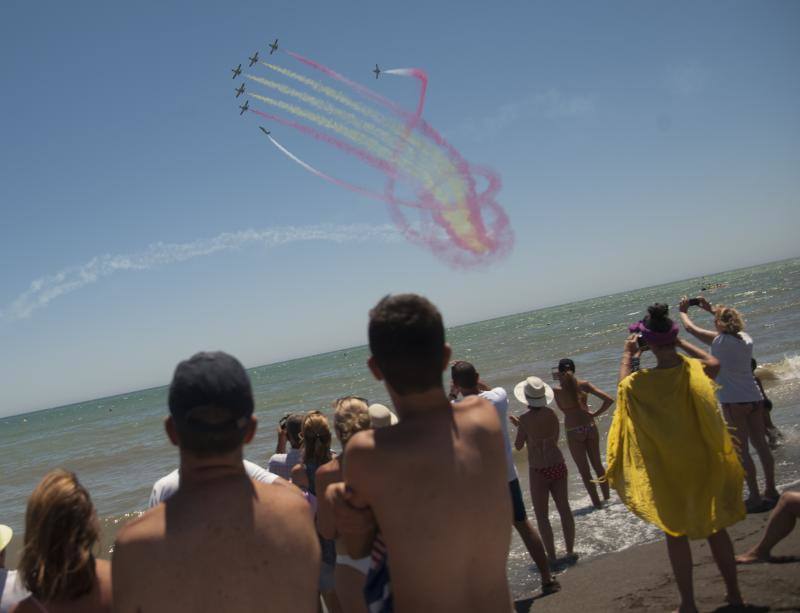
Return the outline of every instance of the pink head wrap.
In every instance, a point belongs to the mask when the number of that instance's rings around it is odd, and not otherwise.
[[[643,320],[629,326],[629,332],[641,334],[642,337],[648,345],[666,345],[674,343],[677,338],[679,330],[679,326],[674,321],[670,330],[663,332],[659,332],[653,331],[646,327]]]

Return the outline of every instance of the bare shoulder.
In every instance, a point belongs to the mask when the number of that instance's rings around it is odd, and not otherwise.
[[[348,441],[344,455],[344,468],[342,476],[349,486],[359,490],[380,473],[381,457],[382,450],[376,448],[376,430],[366,430],[357,433]],[[390,443],[394,433],[387,431],[398,427],[393,426],[389,428],[384,428],[385,432],[380,433],[381,437],[386,441],[387,435]]]
[[[490,401],[478,396],[469,396],[454,406],[454,415],[459,419],[461,419],[481,429],[492,431],[500,430],[501,426],[497,413],[493,405]]]
[[[115,549],[133,542],[144,541],[158,538],[164,535],[165,529],[165,504],[161,503],[155,507],[145,512],[138,517],[130,521],[121,528],[117,534],[115,541]]]
[[[369,455],[376,450],[376,431],[371,429],[358,432],[348,441],[344,456],[347,460],[346,464],[350,462],[352,459]],[[384,438],[388,432],[388,428],[386,432],[381,433]]]
[[[334,482],[341,481],[341,469],[339,459],[334,459],[319,467],[316,472],[316,481],[319,491],[324,491],[324,486]]]
[[[253,485],[255,490],[257,500],[268,505],[277,505],[283,508],[290,507],[296,509],[301,509],[306,510],[310,508],[305,497],[299,488],[287,482],[285,484],[279,483],[273,483],[269,484],[261,482],[253,481]]]
[[[40,613],[40,609],[39,609],[31,602],[31,598],[30,596],[14,605],[9,609],[9,613]]]

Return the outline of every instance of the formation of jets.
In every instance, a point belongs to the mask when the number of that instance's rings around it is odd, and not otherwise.
[[[257,50],[253,56],[248,56],[250,68],[259,61],[259,54]],[[245,92],[245,85],[243,82],[239,87],[234,89],[236,99]],[[270,56],[279,48],[277,37],[273,42],[268,45],[270,49]],[[240,64],[236,67],[231,69],[234,79],[240,75],[242,71],[242,65]],[[240,112],[240,116],[249,110],[249,102],[247,99],[243,105],[239,106]],[[375,74],[375,78],[378,79],[382,71],[376,62],[375,69],[371,71]],[[272,132],[261,126],[258,127],[264,134],[269,136]]]

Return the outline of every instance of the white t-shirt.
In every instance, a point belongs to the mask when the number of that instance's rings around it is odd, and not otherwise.
[[[741,338],[728,334],[718,334],[711,343],[711,354],[720,361],[720,371],[716,379],[717,384],[721,386],[717,392],[718,400],[722,403],[746,403],[762,401],[763,397],[755,381],[751,367],[751,362],[753,351],[753,342],[750,336],[742,331]]]
[[[154,484],[148,504],[148,508],[152,508],[165,501],[178,491],[180,479],[179,474],[179,468],[161,478]],[[243,460],[244,467],[248,475],[251,479],[269,484],[275,481],[278,477],[256,464],[247,460]]]
[[[295,465],[303,463],[302,456],[302,449],[298,448],[290,448],[289,452],[282,454],[273,454],[270,459],[268,465],[268,470],[272,473],[277,475],[287,480],[291,479],[291,470]]]
[[[494,406],[498,414],[502,426],[505,445],[507,464],[507,477],[509,482],[518,479],[516,467],[513,460],[512,449],[509,437],[508,428],[508,419],[507,415],[508,409],[508,401],[507,392],[501,387],[496,387],[489,391],[480,392],[479,397],[489,400]]]
[[[11,607],[29,596],[29,592],[24,587],[16,570],[0,569],[0,613],[7,613]]]

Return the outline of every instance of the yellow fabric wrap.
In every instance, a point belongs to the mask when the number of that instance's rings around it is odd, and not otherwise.
[[[681,365],[666,369],[646,369],[632,374],[619,383],[616,409],[607,440],[607,478],[628,508],[639,517],[657,526],[671,536],[687,536],[693,539],[704,538],[743,519],[746,515],[742,497],[744,472],[717,404],[714,383],[706,376],[701,362],[682,356]]]

